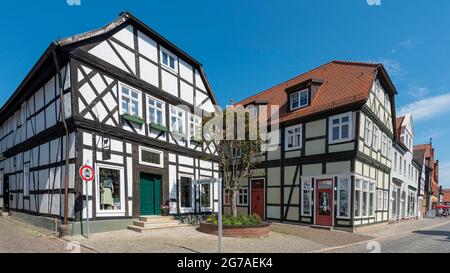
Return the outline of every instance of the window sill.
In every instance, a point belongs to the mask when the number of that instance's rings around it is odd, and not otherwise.
[[[298,151],[302,150],[302,147],[297,147],[293,148],[285,148],[285,152]]]
[[[339,144],[353,141],[353,139],[349,138],[345,139],[335,140],[329,140],[329,143],[327,144]]]

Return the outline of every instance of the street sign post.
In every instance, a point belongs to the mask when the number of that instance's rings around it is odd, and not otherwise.
[[[85,183],[84,182],[85,186],[86,206],[86,237],[89,238],[89,200],[88,187],[88,183],[93,181],[95,173],[93,168],[89,165],[85,165],[80,168],[79,172],[80,176]]]
[[[208,178],[210,179],[206,179],[194,180],[193,183],[195,185],[213,185],[217,182],[219,191],[218,202],[218,249],[218,253],[222,253],[222,241],[223,233],[222,212],[222,190],[223,192],[222,185],[222,179],[218,178]]]

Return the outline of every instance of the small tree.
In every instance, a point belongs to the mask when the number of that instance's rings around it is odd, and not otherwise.
[[[229,107],[220,114],[217,114],[213,117],[204,118],[204,131],[214,136],[215,140],[211,140],[210,144],[214,143],[218,157],[220,168],[222,172],[224,189],[229,191],[231,198],[231,208],[233,216],[237,216],[237,195],[241,187],[241,179],[251,176],[251,170],[255,168],[260,164],[259,159],[261,155],[261,151],[262,141],[259,132],[257,119],[256,115],[252,115],[242,107],[232,108]]]

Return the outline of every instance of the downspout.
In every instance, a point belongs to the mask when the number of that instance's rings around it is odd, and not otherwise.
[[[56,70],[58,78],[58,85],[60,100],[60,113],[66,136],[66,157],[65,161],[64,192],[64,216],[63,225],[67,226],[68,222],[68,199],[69,177],[69,154],[70,150],[69,145],[69,129],[66,120],[65,113],[64,92],[63,81],[56,52],[55,47],[54,47],[52,52]]]

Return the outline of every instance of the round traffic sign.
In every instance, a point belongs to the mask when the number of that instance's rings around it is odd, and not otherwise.
[[[80,168],[79,173],[82,179],[87,182],[91,182],[94,178],[94,170],[91,166],[85,165]]]

